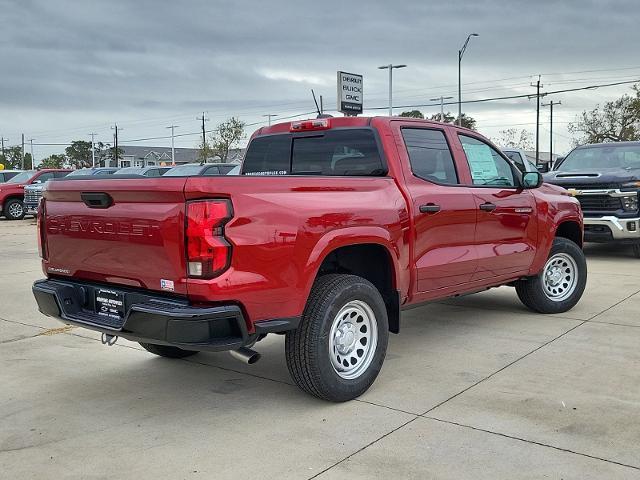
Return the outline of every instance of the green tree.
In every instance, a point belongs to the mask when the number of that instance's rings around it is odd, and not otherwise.
[[[402,117],[415,118],[424,119],[424,116],[422,112],[418,110],[413,110],[409,111],[401,112],[400,116]]]
[[[200,162],[204,163],[211,159],[215,154],[211,146],[208,141],[199,144],[198,149],[197,158]]]
[[[632,87],[634,95],[625,94],[620,98],[613,101],[605,102],[602,106],[598,105],[592,110],[583,112],[577,116],[575,121],[568,125],[568,130],[574,137],[574,145],[607,142],[640,140],[640,83]]]
[[[5,147],[5,154],[2,160],[2,164],[8,169],[14,169],[22,167],[22,150],[20,146],[16,145],[17,146]]]
[[[53,154],[48,157],[42,160],[39,166],[41,168],[63,168],[66,164],[66,160],[67,160],[65,156],[61,154]]]
[[[29,170],[33,168],[33,162],[32,157],[30,153],[25,153],[24,160],[24,168],[25,170]]]
[[[107,166],[107,164],[114,166],[119,166],[116,161],[121,158],[124,153],[124,150],[118,146],[117,155],[115,147],[107,143],[98,142],[95,146],[96,166]]]
[[[71,145],[65,149],[65,153],[70,166],[77,169],[91,166],[92,162],[91,142],[82,140],[71,141]]]
[[[228,156],[230,149],[237,145],[242,140],[246,137],[244,129],[246,123],[234,117],[233,117],[219,125],[218,126],[210,136],[211,148],[214,154],[218,156],[223,163],[227,161]]]

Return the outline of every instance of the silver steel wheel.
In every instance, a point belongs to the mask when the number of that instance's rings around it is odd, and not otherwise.
[[[377,323],[374,312],[364,301],[354,300],[343,306],[334,319],[331,327],[329,339],[329,353],[334,370],[339,376],[345,379],[355,379],[362,375],[368,368],[372,361],[376,351],[378,334]]]
[[[23,206],[22,204],[18,202],[14,202],[9,206],[8,211],[11,216],[15,218],[22,216],[23,212]]]
[[[557,253],[548,259],[546,263],[542,274],[543,290],[546,296],[553,301],[563,301],[572,295],[578,283],[578,268],[574,259],[569,255],[565,253]]]

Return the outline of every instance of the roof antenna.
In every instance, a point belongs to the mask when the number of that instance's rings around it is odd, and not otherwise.
[[[313,89],[311,89],[311,92],[313,97],[314,103],[315,103],[318,114],[318,118],[320,118],[320,116],[322,113],[320,109],[319,105],[316,99],[315,93]]]
[[[314,90],[312,88],[311,91],[315,105],[318,113],[316,118],[332,118],[332,115],[326,114],[323,113],[320,108],[317,101]]]

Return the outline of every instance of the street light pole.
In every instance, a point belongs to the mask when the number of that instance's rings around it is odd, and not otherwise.
[[[462,101],[461,94],[461,62],[464,54],[466,50],[471,37],[477,37],[480,35],[476,33],[471,33],[473,34],[469,34],[462,48],[458,52],[458,119],[457,123],[459,127],[461,124],[462,109],[461,108]]]
[[[30,145],[31,163],[31,167],[32,169],[35,168],[35,163],[33,151],[33,143],[34,139],[32,137],[30,140],[29,138]]]
[[[91,136],[91,141],[92,161],[92,167],[94,168],[96,167],[95,160],[95,143],[94,138],[96,134],[96,133],[91,132],[93,133],[88,134]]]
[[[441,112],[440,121],[444,123],[444,100],[447,99],[451,99],[454,97],[450,96],[445,97],[443,96],[439,96],[441,97],[429,99],[431,100],[429,101],[440,101]]]
[[[166,127],[166,128],[171,129],[171,152],[172,166],[175,166],[175,158],[174,137],[174,129],[180,127],[176,125],[171,125]]]
[[[549,161],[548,165],[551,166],[553,160],[552,156],[553,152],[553,109],[554,105],[561,105],[561,101],[554,102],[552,99],[549,103],[542,103],[542,107],[550,106],[550,130],[549,128],[550,137]]]
[[[395,65],[390,64],[378,67],[380,69],[389,69],[389,116],[393,116],[393,101],[392,96],[393,92],[392,87],[392,78],[393,80],[392,70],[395,69],[404,68],[408,66],[404,64]]]
[[[276,117],[278,115],[276,114],[266,114],[261,116],[269,118],[268,119],[268,126],[271,126],[271,121],[272,117]]]

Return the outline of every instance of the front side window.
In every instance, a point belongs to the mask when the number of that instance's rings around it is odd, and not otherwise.
[[[435,183],[446,184],[458,184],[458,180],[454,163],[450,150],[443,131],[439,130],[412,128],[403,128],[402,133],[409,157],[412,171],[415,176]]]
[[[513,171],[508,161],[504,158],[494,149],[487,144],[475,138],[464,135],[459,135],[460,140],[468,162],[471,173],[472,180],[474,185],[487,186],[499,186],[515,187],[515,180]]]

